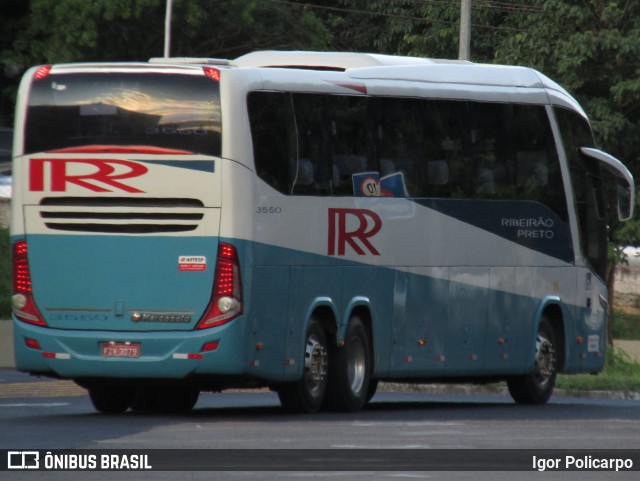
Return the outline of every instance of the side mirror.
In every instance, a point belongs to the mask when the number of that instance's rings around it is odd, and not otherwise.
[[[582,154],[598,161],[604,167],[613,174],[616,180],[618,211],[619,220],[623,221],[631,219],[633,215],[635,202],[635,186],[633,177],[627,168],[616,158],[600,150],[593,148],[582,147],[580,150]]]

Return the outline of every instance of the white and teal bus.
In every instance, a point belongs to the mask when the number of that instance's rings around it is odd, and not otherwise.
[[[557,373],[598,373],[603,367],[607,345],[606,208],[616,202],[620,219],[631,218],[635,183],[625,166],[596,147],[585,112],[561,86],[529,68],[350,53],[258,52],[230,61],[210,59],[154,59],[145,63],[101,63],[42,66],[27,71],[19,89],[13,155],[14,186],[11,224],[15,353],[18,371],[73,380],[87,389],[97,411],[122,412],[130,408],[191,410],[201,392],[247,387],[268,387],[277,392],[284,407],[297,411],[358,410],[374,395],[379,381],[480,383],[505,379],[515,402],[541,404],[549,400]]]

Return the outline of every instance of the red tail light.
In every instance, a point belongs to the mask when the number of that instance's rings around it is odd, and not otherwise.
[[[210,78],[215,81],[219,82],[220,80],[220,72],[218,69],[211,67],[204,67],[203,70],[206,76]]]
[[[47,77],[49,74],[51,70],[52,66],[50,65],[44,65],[39,67],[36,71],[34,75],[34,79],[37,80],[41,80]]]
[[[212,298],[208,308],[198,325],[198,328],[203,329],[221,325],[234,319],[242,313],[242,290],[240,274],[240,267],[237,252],[234,246],[220,242],[218,250]]]
[[[46,324],[33,300],[31,277],[27,255],[28,251],[26,240],[18,241],[13,244],[13,290],[12,305],[14,315],[20,320],[25,322],[42,326],[46,326]]]

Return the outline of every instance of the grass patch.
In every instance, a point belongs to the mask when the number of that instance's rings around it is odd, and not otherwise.
[[[613,328],[613,339],[636,340],[640,340],[640,316],[623,310],[615,309],[612,316]]]
[[[603,372],[598,375],[583,374],[571,375],[559,375],[556,382],[556,387],[561,389],[581,391],[604,390],[631,392],[640,392],[640,363],[633,359],[619,347],[615,347],[609,350],[606,363]]]

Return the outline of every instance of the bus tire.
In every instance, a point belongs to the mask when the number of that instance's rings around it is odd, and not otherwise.
[[[373,379],[369,381],[369,385],[366,400],[367,403],[374,397],[377,391],[378,386],[379,382],[377,379]]]
[[[94,407],[98,412],[112,414],[118,414],[126,412],[129,408],[133,398],[133,390],[121,388],[97,387],[91,387],[89,390],[89,396]]]
[[[182,414],[190,412],[196,404],[198,400],[200,392],[198,389],[175,386],[177,387],[160,389],[155,391],[155,403],[159,410],[166,413],[177,414]]]
[[[304,366],[302,378],[298,381],[280,386],[277,391],[282,407],[291,412],[308,413],[313,413],[319,410],[323,402],[327,386],[328,374],[328,351],[325,331],[320,323],[312,318],[309,323],[305,340]]]
[[[551,323],[547,318],[543,317],[540,322],[536,339],[536,346],[534,371],[530,374],[512,377],[507,380],[508,389],[513,399],[519,404],[539,405],[547,402],[553,391],[557,374],[557,348],[555,332]]]
[[[158,411],[159,408],[154,391],[150,389],[138,389],[134,391],[134,392],[130,407],[134,412],[145,413],[153,412]]]
[[[353,412],[361,409],[375,392],[370,382],[371,372],[371,356],[369,338],[366,327],[358,316],[353,316],[349,321],[343,347],[334,347],[331,351],[329,358],[329,380],[327,391],[326,407],[335,411]]]

